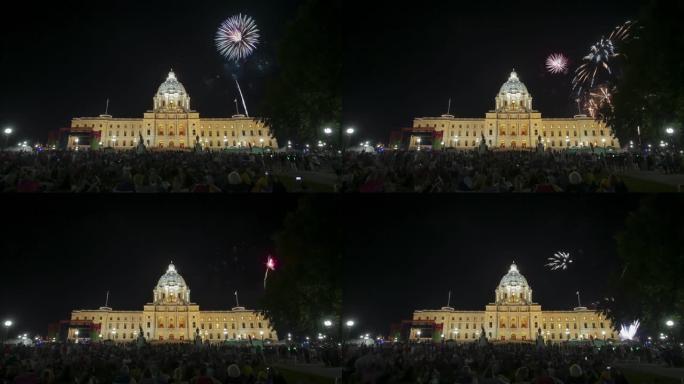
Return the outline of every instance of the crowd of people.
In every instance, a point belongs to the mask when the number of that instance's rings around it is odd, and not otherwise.
[[[275,346],[262,349],[258,346],[206,346],[198,347],[192,344],[173,344],[138,347],[133,343],[124,345],[92,344],[69,344],[51,343],[35,346],[5,345],[0,356],[0,383],[5,384],[105,384],[173,384],[283,384],[287,382],[281,372],[273,366],[279,352],[285,353]]]
[[[683,367],[682,348],[647,345],[550,345],[542,347],[534,344],[520,344],[388,343],[379,343],[372,345],[337,344],[307,345],[227,345],[163,344],[149,345],[95,343],[91,344],[49,343],[34,346],[4,345],[0,355],[0,384],[175,384],[279,384],[288,383],[281,367],[313,364],[341,368],[335,380],[337,384],[382,384],[386,383],[457,384],[629,384],[619,366],[636,363],[658,364]]]
[[[389,151],[379,154],[348,154],[340,174],[342,192],[411,192],[424,193],[463,192],[502,193],[515,192],[532,193],[536,192],[547,193],[559,192],[590,193],[598,192],[611,193],[630,192],[620,175],[635,170],[659,170],[670,173],[682,172],[681,157],[677,155],[651,156],[642,156],[629,153],[611,154],[571,153],[563,152],[540,154],[533,152],[490,152],[482,154],[476,151],[464,152],[441,151],[433,152],[422,152]]]
[[[80,193],[112,192],[119,193],[262,193],[303,192],[308,190],[305,182],[293,183],[289,175],[301,171],[316,171],[322,166],[320,158],[311,154],[247,154],[176,152],[151,152],[139,155],[134,152],[81,151],[77,152],[46,151],[37,153],[29,152],[0,152],[0,190],[6,192],[33,193],[37,192]]]
[[[0,152],[0,189],[5,192],[33,192],[84,193],[105,192],[128,193],[185,193],[189,192],[246,193],[313,192],[312,184],[295,176],[306,173],[320,176],[316,183],[325,184],[323,189],[344,193],[410,192],[415,193],[471,192],[492,193],[524,192],[616,193],[631,192],[620,175],[637,171],[654,171],[664,173],[683,173],[682,155],[670,153],[656,153],[646,156],[627,152],[602,154],[561,152],[540,154],[533,152],[491,152],[419,151],[347,152],[341,157],[336,153],[295,152],[266,154],[174,151],[145,153],[105,151],[79,152],[69,151],[13,152]]]
[[[344,383],[412,383],[439,384],[443,383],[476,384],[628,384],[627,378],[613,363],[638,361],[647,362],[662,361],[671,351],[642,347],[611,346],[597,347],[589,345],[579,346],[550,346],[539,348],[533,344],[503,344],[480,347],[475,343],[455,345],[393,343],[381,346],[351,348],[347,353],[343,377]],[[681,361],[681,350],[678,356]]]

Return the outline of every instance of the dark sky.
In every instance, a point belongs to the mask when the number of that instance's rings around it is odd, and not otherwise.
[[[604,297],[609,273],[616,268],[615,234],[623,225],[627,214],[638,206],[638,196],[546,197],[535,198],[507,196],[435,196],[425,199],[397,195],[372,197],[356,203],[359,212],[367,212],[346,229],[348,239],[353,239],[345,257],[345,285],[343,289],[345,318],[354,318],[358,322],[357,332],[387,335],[391,324],[410,319],[415,309],[438,309],[447,304],[448,292],[452,291],[452,307],[465,310],[482,310],[493,300],[496,287],[514,260],[533,289],[533,299],[541,304],[543,309],[571,309],[577,306],[575,291],[580,290],[583,306]],[[550,272],[545,266],[547,259],[558,251],[569,251],[574,259],[573,267],[563,272]]]
[[[71,309],[95,309],[105,304],[105,291],[110,290],[110,307],[121,310],[142,310],[144,305],[152,300],[152,290],[172,260],[191,289],[191,299],[207,310],[229,309],[235,305],[233,291],[239,290],[240,304],[250,308],[257,308],[263,285],[264,264],[267,256],[273,252],[272,234],[280,228],[286,213],[296,207],[297,197],[277,199],[252,196],[247,200],[219,198],[194,199],[155,196],[134,199],[116,198],[90,198],[82,196],[35,200],[9,197],[2,200],[6,210],[17,208],[15,213],[9,214],[11,225],[4,226],[0,252],[2,263],[0,270],[0,319],[12,318],[17,325],[13,330],[17,332],[36,332],[45,335],[49,323],[69,318]]]
[[[4,12],[0,28],[3,37],[0,42],[0,127],[11,126],[17,130],[16,139],[47,140],[47,131],[68,126],[72,117],[95,116],[105,112],[106,98],[110,99],[110,113],[116,117],[142,117],[144,112],[152,107],[152,97],[172,67],[192,98],[191,106],[207,117],[226,117],[235,113],[233,101],[237,94],[231,73],[239,73],[250,113],[255,113],[264,90],[263,81],[276,73],[275,46],[287,23],[295,14],[299,0],[238,0],[228,1],[206,0],[192,2],[172,0],[128,0],[106,1],[66,0],[39,4],[25,1],[12,3],[12,12]],[[224,19],[238,13],[251,15],[260,27],[262,44],[256,54],[238,71],[233,71],[217,53],[213,41],[216,30]]]
[[[576,113],[576,107],[569,96],[571,75],[553,76],[546,73],[544,63],[549,54],[560,52],[568,55],[574,70],[593,42],[606,35],[617,25],[638,16],[642,1],[600,0],[451,1],[427,0],[407,5],[385,0],[368,1],[346,0],[345,5],[346,18],[351,22],[345,30],[345,59],[344,124],[358,128],[362,139],[388,140],[390,131],[411,126],[414,117],[438,116],[447,112],[448,99],[453,98],[451,113],[459,117],[484,118],[485,113],[494,107],[494,97],[514,67],[534,98],[533,106],[548,117],[570,117]]]

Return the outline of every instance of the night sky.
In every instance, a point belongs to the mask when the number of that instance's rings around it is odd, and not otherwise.
[[[603,35],[607,36],[615,26],[638,16],[643,1],[595,0],[458,1],[426,0],[406,6],[384,0],[369,1],[347,0],[345,4],[346,18],[350,20],[350,27],[345,29],[345,59],[344,124],[360,129],[360,139],[388,140],[390,131],[411,127],[414,117],[438,116],[447,112],[448,100],[452,99],[451,113],[458,117],[484,118],[486,112],[494,107],[494,98],[514,67],[533,96],[533,107],[547,117],[570,117],[577,113],[576,105],[570,97],[572,74],[555,76],[546,73],[544,63],[549,54],[560,52],[568,55],[574,70],[591,45]]]
[[[21,211],[10,214],[0,247],[2,257],[0,301],[0,319],[12,319],[17,325],[12,331],[46,334],[48,324],[68,319],[72,309],[95,309],[105,304],[106,291],[110,291],[109,306],[119,310],[142,310],[144,305],[152,300],[152,290],[172,260],[191,289],[191,299],[205,310],[229,309],[235,306],[233,291],[239,290],[240,304],[251,309],[257,308],[263,285],[264,264],[267,256],[274,252],[272,236],[280,227],[286,214],[297,206],[297,198],[272,199],[255,196],[247,200],[216,198],[197,200],[182,198],[151,196],[137,199],[57,198],[38,202],[20,198],[7,198],[3,200],[6,207],[22,207]]]
[[[434,196],[429,199],[419,199],[408,196],[381,196],[354,202],[361,209],[364,203],[368,206],[367,215],[346,229],[348,238],[353,240],[345,253],[345,285],[343,289],[345,318],[354,318],[358,325],[355,332],[387,335],[391,324],[411,319],[414,309],[438,309],[447,305],[448,291],[452,291],[451,307],[464,310],[485,310],[485,305],[493,301],[495,289],[514,260],[533,290],[533,299],[548,310],[567,310],[577,306],[576,291],[580,289],[583,306],[604,297],[610,272],[616,268],[615,234],[623,225],[627,214],[638,206],[638,196],[616,197],[543,197],[539,198],[460,195],[456,196]],[[570,269],[564,272],[550,272],[545,266],[547,259],[558,251],[570,252],[575,261]]]
[[[231,74],[238,73],[251,115],[257,112],[267,78],[277,74],[276,44],[301,1],[297,0],[241,0],[225,1],[205,0],[192,2],[171,0],[135,0],[107,1],[67,0],[47,3],[18,2],[12,3],[12,12],[5,12],[0,28],[3,37],[0,41],[0,127],[13,126],[17,132],[14,138],[46,141],[48,131],[69,126],[72,117],[96,116],[105,112],[106,100],[110,99],[109,113],[117,117],[142,118],[144,112],[152,108],[152,98],[172,67],[191,96],[191,106],[206,117],[226,117],[235,114],[233,100],[238,96]],[[255,19],[261,31],[261,45],[253,57],[238,71],[217,53],[214,44],[214,36],[222,20],[239,13],[248,14]]]

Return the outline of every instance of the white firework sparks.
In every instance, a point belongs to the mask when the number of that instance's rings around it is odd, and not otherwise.
[[[260,36],[259,31],[255,22],[251,17],[240,14],[231,17],[222,23],[216,35],[215,41],[218,50],[222,55],[231,60],[238,61],[246,58],[252,54],[258,45]]]
[[[553,74],[567,73],[569,61],[565,55],[559,53],[553,54],[548,57],[546,61],[546,67],[549,72]]]
[[[634,340],[640,324],[639,320],[637,320],[628,326],[624,325],[621,325],[621,329],[619,335],[620,339],[624,341],[627,340]]]
[[[566,252],[562,252],[558,251],[560,252],[555,253],[553,257],[548,258],[549,263],[545,265],[554,271],[559,270],[567,270],[569,266],[573,261],[570,254]]]

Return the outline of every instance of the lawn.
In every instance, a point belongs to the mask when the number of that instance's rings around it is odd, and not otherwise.
[[[659,376],[654,375],[649,373],[633,371],[629,370],[630,369],[621,368],[626,378],[630,384],[679,384],[681,383],[680,379],[671,378]]]
[[[628,187],[629,192],[636,193],[674,193],[678,192],[676,187],[671,185],[664,184],[656,182],[632,177],[624,175],[620,176]]]
[[[286,380],[288,384],[330,384],[335,382],[334,380],[304,373],[298,372],[284,368],[279,367],[278,370],[283,375]]]

